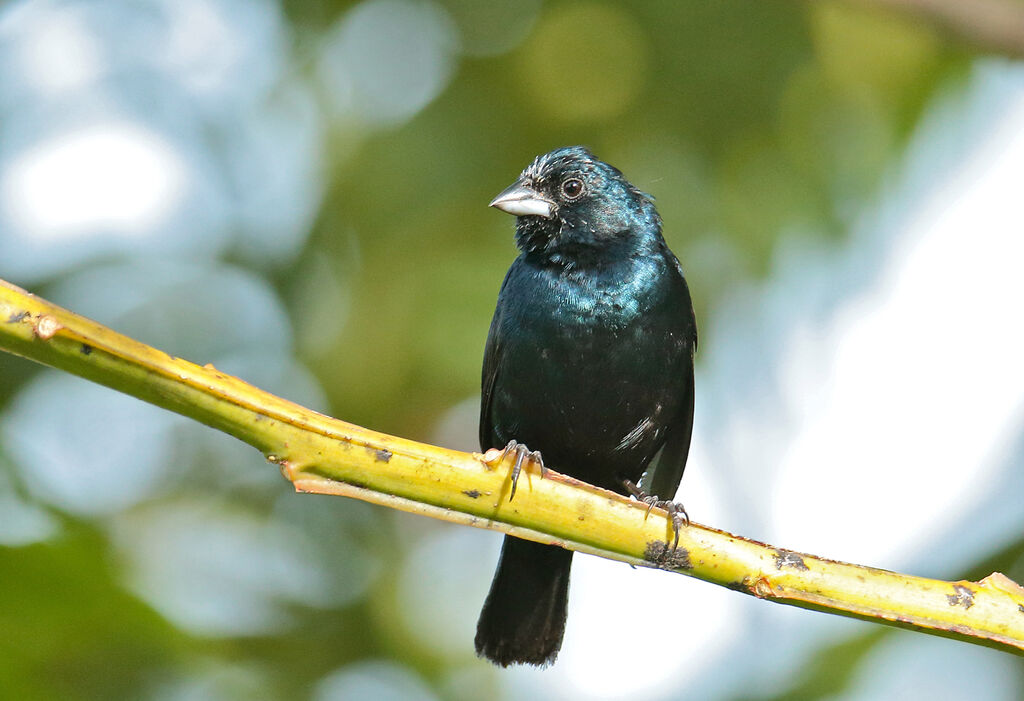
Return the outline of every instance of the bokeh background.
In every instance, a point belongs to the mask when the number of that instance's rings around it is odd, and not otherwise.
[[[477,3],[470,0],[97,0],[0,3],[0,276],[179,356],[219,367],[287,397],[373,429],[474,450],[480,359],[499,284],[514,255],[512,219],[485,206],[535,155],[561,145],[585,143],[655,197],[694,294],[701,331],[694,452],[679,495],[696,520],[799,550],[937,578],[977,578],[997,569],[1024,582],[1024,64],[1024,2],[929,0],[907,15],[900,0],[802,3],[725,0]],[[1005,653],[760,602],[701,582],[579,556],[574,570],[568,631],[559,664],[547,671],[494,669],[472,655],[473,630],[501,537],[331,497],[299,496],[256,452],[206,428],[69,376],[0,354],[0,699],[276,700],[677,699],[852,701],[897,698],[1016,700],[1024,697],[1024,663]]]

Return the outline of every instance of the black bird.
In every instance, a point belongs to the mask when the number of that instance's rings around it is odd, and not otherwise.
[[[693,357],[698,339],[690,294],[680,266],[661,235],[661,220],[650,198],[624,179],[622,173],[579,146],[558,149],[535,159],[515,183],[492,200],[491,206],[517,216],[515,239],[521,252],[504,279],[486,344],[483,367],[480,441],[482,449],[517,448],[520,463],[530,448],[539,451],[550,466],[589,483],[626,495],[646,471],[643,489],[658,500],[672,500],[682,475],[690,446],[694,404]],[[506,536],[494,580],[479,619],[475,643],[477,654],[499,665],[553,663],[561,646],[565,626],[572,551]],[[647,470],[660,450],[657,470]]]

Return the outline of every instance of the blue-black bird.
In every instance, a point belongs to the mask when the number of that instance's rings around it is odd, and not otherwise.
[[[691,297],[679,263],[662,238],[660,218],[650,197],[629,183],[619,171],[579,146],[558,149],[536,158],[515,183],[492,200],[491,206],[517,216],[515,238],[520,254],[505,276],[485,347],[479,432],[481,448],[516,448],[519,462],[536,450],[550,467],[619,494],[633,493],[644,472],[643,490],[654,499],[671,501],[680,482],[689,450],[694,407],[693,358],[698,339]],[[564,632],[572,551],[506,536],[497,569],[479,620],[475,642],[477,654],[503,667],[512,664],[546,665],[555,661]],[[649,469],[660,450],[656,469]]]

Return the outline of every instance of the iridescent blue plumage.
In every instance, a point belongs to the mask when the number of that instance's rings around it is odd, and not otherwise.
[[[538,157],[492,205],[518,215],[515,240],[521,251],[504,280],[485,349],[480,432],[481,448],[503,447],[512,439],[542,452],[549,467],[624,494],[624,480],[638,481],[659,451],[663,451],[657,468],[645,483],[652,494],[671,500],[681,478],[689,447],[693,413],[693,356],[698,338],[691,300],[679,263],[661,238],[661,221],[650,198],[631,185],[620,172],[581,147],[569,147]],[[549,664],[556,657],[564,630],[571,551],[506,537],[497,573],[477,626],[477,652],[498,664]]]

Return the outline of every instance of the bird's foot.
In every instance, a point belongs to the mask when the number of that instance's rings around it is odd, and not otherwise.
[[[665,509],[671,519],[674,533],[674,540],[671,551],[675,552],[678,546],[680,529],[683,525],[689,525],[690,521],[684,506],[680,503],[661,499],[656,495],[650,495],[645,492],[636,484],[629,480],[623,480],[622,483],[632,496],[639,501],[647,505],[647,516],[655,508]]]
[[[514,497],[522,466],[526,460],[538,464],[542,479],[546,474],[546,469],[540,451],[531,451],[525,444],[512,440],[500,451],[494,449],[487,451],[483,459],[488,466],[497,466],[504,460],[509,453],[514,453],[516,457],[511,476],[510,502]]]

